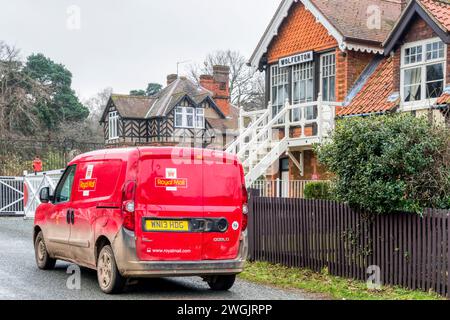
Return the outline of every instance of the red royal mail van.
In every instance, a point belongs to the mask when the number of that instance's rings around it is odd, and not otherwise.
[[[247,254],[247,194],[242,166],[236,157],[225,153],[199,149],[165,148],[145,148],[103,150],[82,155],[70,162],[52,195],[47,187],[40,192],[41,203],[36,212],[34,230],[35,255],[38,267],[43,270],[54,268],[56,259],[68,261],[97,270],[99,287],[106,293],[119,293],[129,278],[156,277],[201,276],[213,290],[227,290],[233,286],[236,275],[242,272]]]

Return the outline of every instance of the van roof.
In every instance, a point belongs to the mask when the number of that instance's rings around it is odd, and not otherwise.
[[[167,147],[129,147],[131,148],[111,149],[107,149],[94,151],[80,155],[74,158],[69,164],[69,165],[73,164],[82,160],[98,160],[103,159],[106,155],[110,154],[126,156],[138,150],[142,156],[149,155],[161,155],[159,156],[175,155],[178,157],[184,157],[192,155],[192,152],[195,155],[203,154],[203,157],[219,159],[222,159],[233,162],[238,160],[237,156],[221,151],[207,149],[193,148]]]

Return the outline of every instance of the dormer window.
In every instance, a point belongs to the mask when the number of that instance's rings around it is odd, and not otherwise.
[[[445,44],[439,39],[434,38],[429,40],[405,44],[402,49],[401,78],[402,98],[405,103],[410,103],[427,99],[437,98],[442,95],[443,89],[445,85]]]

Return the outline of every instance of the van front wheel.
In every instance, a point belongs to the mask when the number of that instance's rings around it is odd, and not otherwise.
[[[99,255],[97,265],[97,272],[98,282],[101,289],[104,293],[109,294],[114,294],[122,292],[125,286],[126,280],[119,272],[111,246],[107,245],[102,248],[102,249]]]
[[[48,253],[44,238],[42,231],[40,231],[36,237],[35,244],[35,256],[37,265],[39,269],[44,270],[49,270],[54,269],[56,262],[56,260],[50,257],[49,253]]]
[[[236,279],[236,275],[224,275],[220,276],[214,276],[208,279],[207,282],[210,287],[213,291],[226,291],[230,289],[231,289],[234,284]]]

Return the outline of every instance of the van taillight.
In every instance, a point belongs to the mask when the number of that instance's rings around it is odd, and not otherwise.
[[[126,183],[123,190],[122,201],[122,211],[124,220],[123,223],[123,227],[131,231],[135,231],[135,201],[136,183],[133,181],[131,181]]]
[[[247,229],[248,223],[248,215],[249,211],[248,206],[248,193],[245,184],[243,186],[242,184],[243,201],[242,212],[243,212],[242,231],[244,231]]]

